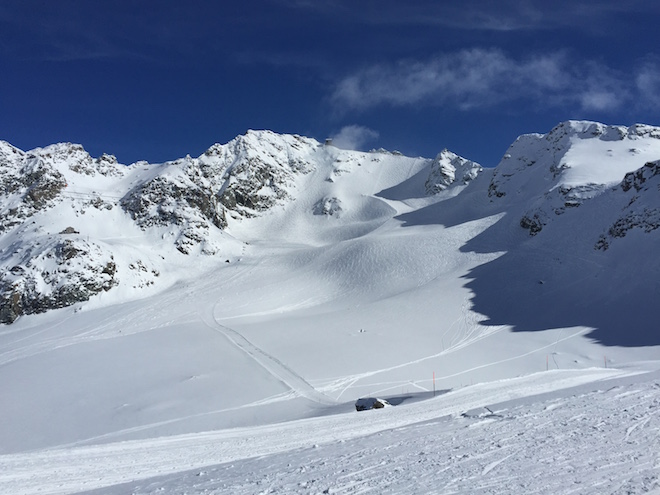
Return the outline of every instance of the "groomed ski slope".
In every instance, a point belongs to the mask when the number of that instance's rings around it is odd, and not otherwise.
[[[431,225],[402,231],[395,220],[368,236],[325,248],[248,245],[241,259],[205,267],[157,296],[105,307],[66,309],[20,321],[3,330],[0,384],[8,399],[1,404],[5,424],[0,430],[0,447],[5,454],[71,445],[87,445],[264,424],[328,414],[363,396],[394,396],[432,391],[434,374],[436,389],[458,389],[470,384],[518,376],[548,369],[574,370],[657,358],[656,348],[604,348],[584,338],[589,328],[575,327],[520,334],[503,325],[482,325],[482,316],[471,310],[471,294],[462,278],[471,267],[493,258],[491,254],[461,253],[456,245],[482,231],[496,219],[490,218],[449,228]]]
[[[277,424],[82,447],[0,456],[0,492],[17,494],[58,494],[84,492],[111,494],[292,493],[364,493],[374,490],[386,493],[643,493],[660,489],[659,471],[660,465],[660,373],[597,369],[574,371],[549,371],[523,377],[464,387],[421,401],[369,412],[341,414]]]

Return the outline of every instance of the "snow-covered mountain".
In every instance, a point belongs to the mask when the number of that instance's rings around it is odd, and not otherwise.
[[[472,429],[504,436],[492,448],[511,447],[505,440],[543,429],[535,418],[554,425],[550,412],[560,407],[562,422],[570,424],[578,453],[583,438],[603,457],[608,450],[608,432],[624,431],[627,456],[639,448],[633,426],[610,425],[583,436],[574,418],[598,416],[593,401],[613,419],[643,422],[638,429],[654,426],[652,398],[657,372],[636,384],[634,374],[658,369],[660,294],[660,128],[643,125],[626,127],[568,120],[545,134],[525,134],[515,141],[495,168],[484,168],[445,149],[434,158],[413,158],[381,150],[366,152],[344,150],[299,136],[252,130],[226,144],[215,144],[200,156],[159,164],[119,164],[111,154],[94,159],[80,145],[58,144],[25,152],[0,141],[0,391],[0,418],[0,471],[24,473],[0,478],[0,491],[66,493],[116,484],[106,493],[123,493],[119,483],[196,469],[181,479],[197,479],[202,466],[230,461],[239,474],[225,472],[200,486],[171,478],[128,489],[141,494],[165,490],[251,493],[264,491],[251,482],[252,457],[264,456],[269,486],[284,472],[297,483],[311,483],[296,466],[316,445],[327,446],[348,471],[353,449],[362,450],[360,435],[385,433],[403,444],[409,425],[444,417],[439,442],[456,450],[463,431],[475,449],[484,439]],[[474,476],[496,472],[507,455],[489,451],[487,464],[428,456],[430,429],[415,425],[411,446],[395,459],[427,459],[463,476],[453,484],[433,485],[428,469],[402,467],[426,480],[424,488],[474,486]],[[619,473],[599,482],[597,493],[628,486],[651,468],[623,463]],[[291,492],[387,486],[382,476],[366,484],[335,477],[334,488],[299,484]],[[356,414],[353,404],[358,397],[382,397],[398,407]],[[595,381],[625,376],[625,384],[602,386],[616,391],[617,411],[598,396]],[[528,486],[527,468],[507,470],[516,480],[498,486]],[[395,457],[374,451],[361,457],[372,468]],[[541,454],[522,440],[513,454],[521,459]],[[327,485],[334,469],[314,461],[311,465]],[[645,414],[620,413],[639,406],[625,401],[627,396],[642,398]],[[405,476],[396,479],[397,486],[420,485]],[[582,396],[574,401],[568,388],[579,385]],[[526,418],[519,430],[511,420],[517,415]],[[558,446],[548,454],[559,458],[567,453]],[[563,430],[557,425],[548,435],[560,438]],[[581,474],[588,464],[570,464]],[[496,411],[493,403],[515,402]]]
[[[80,145],[64,143],[24,152],[5,142],[0,142],[0,178],[5,192],[1,202],[3,239],[0,247],[3,276],[0,280],[0,323],[10,323],[23,314],[31,314],[73,305],[117,286],[143,288],[155,285],[170,259],[187,264],[169,248],[174,246],[181,255],[236,257],[243,239],[232,236],[232,224],[263,215],[285,217],[292,202],[307,202],[307,215],[345,217],[339,225],[341,230],[351,230],[374,221],[366,211],[380,201],[384,218],[393,210],[372,195],[378,191],[333,185],[347,174],[365,182],[363,177],[399,169],[386,187],[419,172],[427,179],[415,194],[432,195],[453,185],[465,185],[476,176],[482,167],[445,150],[434,160],[413,159],[385,152],[361,153],[325,146],[312,139],[263,131],[251,131],[225,145],[216,144],[196,159],[188,157],[163,164],[136,163],[129,166],[119,165],[113,156],[104,155],[94,160]],[[150,258],[144,258],[145,241],[149,246]],[[362,195],[373,197],[363,204]],[[367,188],[383,186],[376,181]]]
[[[509,197],[505,201],[524,203],[527,210],[519,223],[533,235],[541,231],[544,226],[571,208],[577,207],[622,180],[624,174],[639,168],[648,161],[654,160],[657,153],[657,143],[660,138],[660,129],[645,125],[635,125],[628,128],[581,121],[568,121],[557,126],[545,135],[533,134],[521,136],[512,144],[494,173],[488,191],[489,198]]]

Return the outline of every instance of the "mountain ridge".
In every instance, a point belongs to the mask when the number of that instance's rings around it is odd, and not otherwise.
[[[20,316],[73,305],[121,285],[138,289],[153,289],[170,284],[177,278],[167,277],[169,261],[180,255],[221,257],[228,262],[239,259],[246,242],[272,240],[318,245],[362,237],[390,220],[416,212],[439,211],[488,180],[488,186],[479,199],[485,203],[478,216],[504,211],[518,218],[518,227],[533,237],[571,211],[618,186],[624,193],[656,169],[647,164],[660,157],[660,128],[645,125],[611,126],[589,121],[565,121],[545,134],[523,134],[512,144],[496,168],[486,169],[445,149],[432,159],[411,158],[395,153],[342,150],[303,136],[277,134],[271,131],[249,131],[225,144],[214,144],[197,158],[186,157],[161,164],[138,162],[127,166],[119,164],[112,154],[93,159],[80,144],[61,143],[24,152],[6,142],[0,142],[0,181],[3,185],[0,260],[4,271],[0,281],[0,323],[10,323]],[[608,230],[590,244],[605,251],[611,242],[638,226],[650,232],[656,229],[656,210],[651,191],[636,189],[637,195],[651,198],[637,202],[643,209],[610,220]],[[141,256],[143,240],[158,256]],[[132,239],[142,238],[139,244],[130,244]],[[101,276],[103,283],[90,282]]]
[[[94,160],[81,145],[61,143],[24,152],[5,142],[0,143],[0,177],[5,193],[2,199],[3,222],[0,226],[5,235],[1,261],[6,271],[0,280],[0,323],[10,323],[20,316],[71,305],[117,286],[128,270],[134,272],[130,282],[136,288],[153,286],[166,267],[152,265],[134,252],[132,259],[115,261],[115,253],[103,240],[102,229],[91,226],[85,218],[94,217],[93,222],[125,223],[128,215],[133,224],[113,229],[115,238],[126,234],[124,230],[140,231],[153,238],[153,243],[168,242],[181,254],[234,257],[242,242],[232,238],[229,223],[236,225],[293,201],[296,188],[315,170],[329,186],[363,161],[376,164],[382,161],[407,163],[415,160],[393,154],[352,152],[324,145],[312,139],[294,135],[279,135],[269,131],[249,131],[224,145],[215,144],[197,158],[188,157],[160,164],[136,163],[126,166],[119,164],[114,156],[105,154]],[[310,209],[313,215],[338,217],[343,208],[341,199],[332,195],[318,198]],[[454,167],[450,162],[440,166],[437,160],[427,186],[447,189],[454,181]],[[95,273],[109,274],[112,278],[106,284],[81,284],[80,279],[92,279]],[[70,277],[51,278],[52,269],[44,268],[44,259],[54,259],[59,274],[71,273]],[[460,166],[466,161],[452,154],[446,156]],[[164,259],[173,255],[167,247],[159,256]],[[63,250],[73,254],[63,257],[55,255]],[[473,178],[469,174],[459,179],[465,183]],[[91,241],[90,237],[101,237],[100,243]],[[91,268],[107,267],[113,264],[114,270]],[[365,223],[352,214],[355,223]],[[469,161],[474,171],[480,167]]]

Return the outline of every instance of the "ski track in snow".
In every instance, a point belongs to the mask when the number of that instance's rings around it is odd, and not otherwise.
[[[451,353],[464,348],[501,331],[507,326],[487,327],[479,326],[476,320],[478,316],[470,310],[469,295],[461,306],[461,314],[445,331],[441,337],[441,341],[448,334],[453,335],[451,344],[440,352],[393,366],[339,378],[324,384],[319,390],[327,393],[338,392],[337,401],[347,391],[353,387],[356,383],[365,378],[403,368],[447,355]],[[403,383],[408,383],[423,391],[429,390],[413,382],[405,381],[383,382],[382,385],[399,385]],[[498,363],[490,363],[483,366],[485,367]],[[474,370],[465,370],[460,373],[466,373]],[[386,391],[391,389],[391,386],[381,390]],[[461,327],[457,330],[451,331],[457,326]],[[382,391],[376,391],[372,394],[377,394]],[[513,360],[521,356],[514,356]]]
[[[554,371],[460,389],[428,401],[362,413],[349,413],[252,428],[242,428],[110,444],[0,456],[0,494],[60,494],[94,490],[98,494],[213,493],[360,493],[376,491],[386,493],[646,493],[660,488],[658,471],[660,460],[660,373],[631,376],[617,370],[593,369],[576,372]],[[470,412],[478,409],[495,412],[482,415]]]
[[[176,319],[185,316],[177,309],[199,299],[198,294],[220,286],[228,286],[237,279],[251,273],[263,262],[263,258],[256,257],[249,265],[239,267],[228,277],[222,280],[210,279],[201,283],[195,282],[195,290],[186,290],[183,296],[181,290],[170,290],[157,295],[157,303],[153,310],[147,311],[140,305],[134,309],[122,312],[122,316],[118,318],[114,312],[108,317],[99,321],[95,320],[85,326],[66,328],[66,331],[59,332],[60,327],[65,327],[72,316],[65,317],[51,326],[46,326],[35,332],[30,332],[30,328],[21,330],[26,336],[10,341],[5,345],[0,346],[0,366],[25,358],[68,346],[99,339],[118,337],[117,328],[122,329],[122,335],[145,331],[169,324]],[[172,314],[170,321],[162,316]],[[189,281],[186,285],[191,286]]]
[[[361,380],[379,374],[399,369],[446,355],[468,346],[499,332],[507,326],[501,325],[490,330],[478,329],[466,330],[457,341],[449,347],[438,353],[390,367],[349,376],[342,377],[325,384],[317,389],[323,392],[333,392],[340,391],[337,397],[338,401],[343,394]],[[586,333],[587,329],[556,340],[550,344],[533,349],[526,352],[503,359],[487,363],[454,373],[435,377],[438,380],[451,378],[507,362],[513,361],[551,347],[555,348],[561,342]],[[429,391],[413,382],[405,381],[396,381],[392,382],[384,382],[377,385],[389,385],[382,390],[374,391],[374,395],[392,389],[391,385],[410,384],[425,391]]]
[[[212,310],[210,315],[201,314],[204,323],[210,328],[220,333],[237,347],[240,349],[271,374],[281,381],[293,391],[296,395],[304,397],[318,403],[328,405],[334,405],[336,402],[312,386],[301,376],[283,363],[275,357],[256,346],[246,338],[234,329],[218,323],[214,315],[214,310]]]

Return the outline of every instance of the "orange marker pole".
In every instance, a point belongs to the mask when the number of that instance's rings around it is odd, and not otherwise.
[[[435,379],[435,372],[433,372],[433,394],[434,398],[436,394]]]

